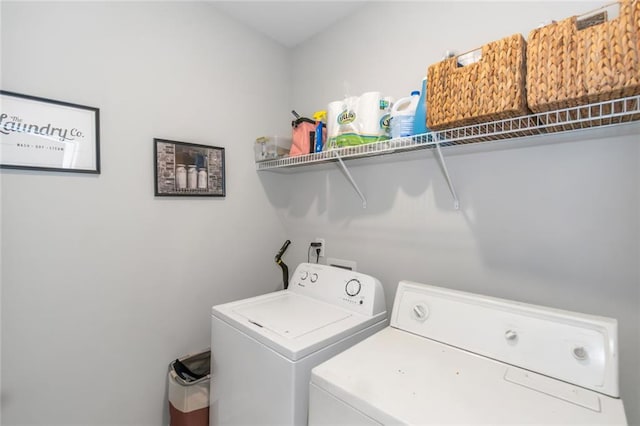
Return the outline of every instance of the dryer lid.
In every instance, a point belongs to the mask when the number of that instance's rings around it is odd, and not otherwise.
[[[626,419],[622,400],[475,354],[405,331],[388,327],[313,368],[310,381],[312,388],[316,387],[332,396],[323,400],[340,401],[382,424],[465,424],[510,425],[526,423],[531,424],[591,424],[626,425]],[[322,412],[332,410],[329,404],[319,407],[311,394],[311,406]]]

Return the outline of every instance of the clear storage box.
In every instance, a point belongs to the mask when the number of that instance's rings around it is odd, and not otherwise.
[[[256,139],[254,147],[255,159],[256,162],[280,158],[288,156],[291,147],[292,141],[291,137],[273,136],[263,136]]]

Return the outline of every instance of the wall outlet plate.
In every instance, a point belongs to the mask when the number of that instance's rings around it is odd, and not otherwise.
[[[314,242],[319,243],[321,244],[319,257],[325,257],[326,244],[324,238],[320,238],[316,237]]]

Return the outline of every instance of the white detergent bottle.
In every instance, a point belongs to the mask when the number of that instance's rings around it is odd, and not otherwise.
[[[394,138],[411,136],[413,133],[413,127],[414,119],[420,96],[420,91],[413,91],[410,97],[401,98],[394,104],[391,110],[391,137]]]

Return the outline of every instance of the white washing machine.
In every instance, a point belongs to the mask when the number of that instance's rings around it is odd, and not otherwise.
[[[297,267],[286,290],[212,307],[212,369],[210,415],[210,425],[226,424],[249,425],[267,424],[274,425],[307,425],[308,399],[310,371],[315,366],[369,336],[385,328],[388,324],[384,294],[379,280],[365,274],[323,265],[304,263]]]
[[[394,303],[390,326],[313,369],[310,387],[309,425],[450,424],[572,424],[625,425],[626,421],[623,403],[619,398],[618,379],[617,322],[613,319],[558,310],[408,282],[400,282]]]

